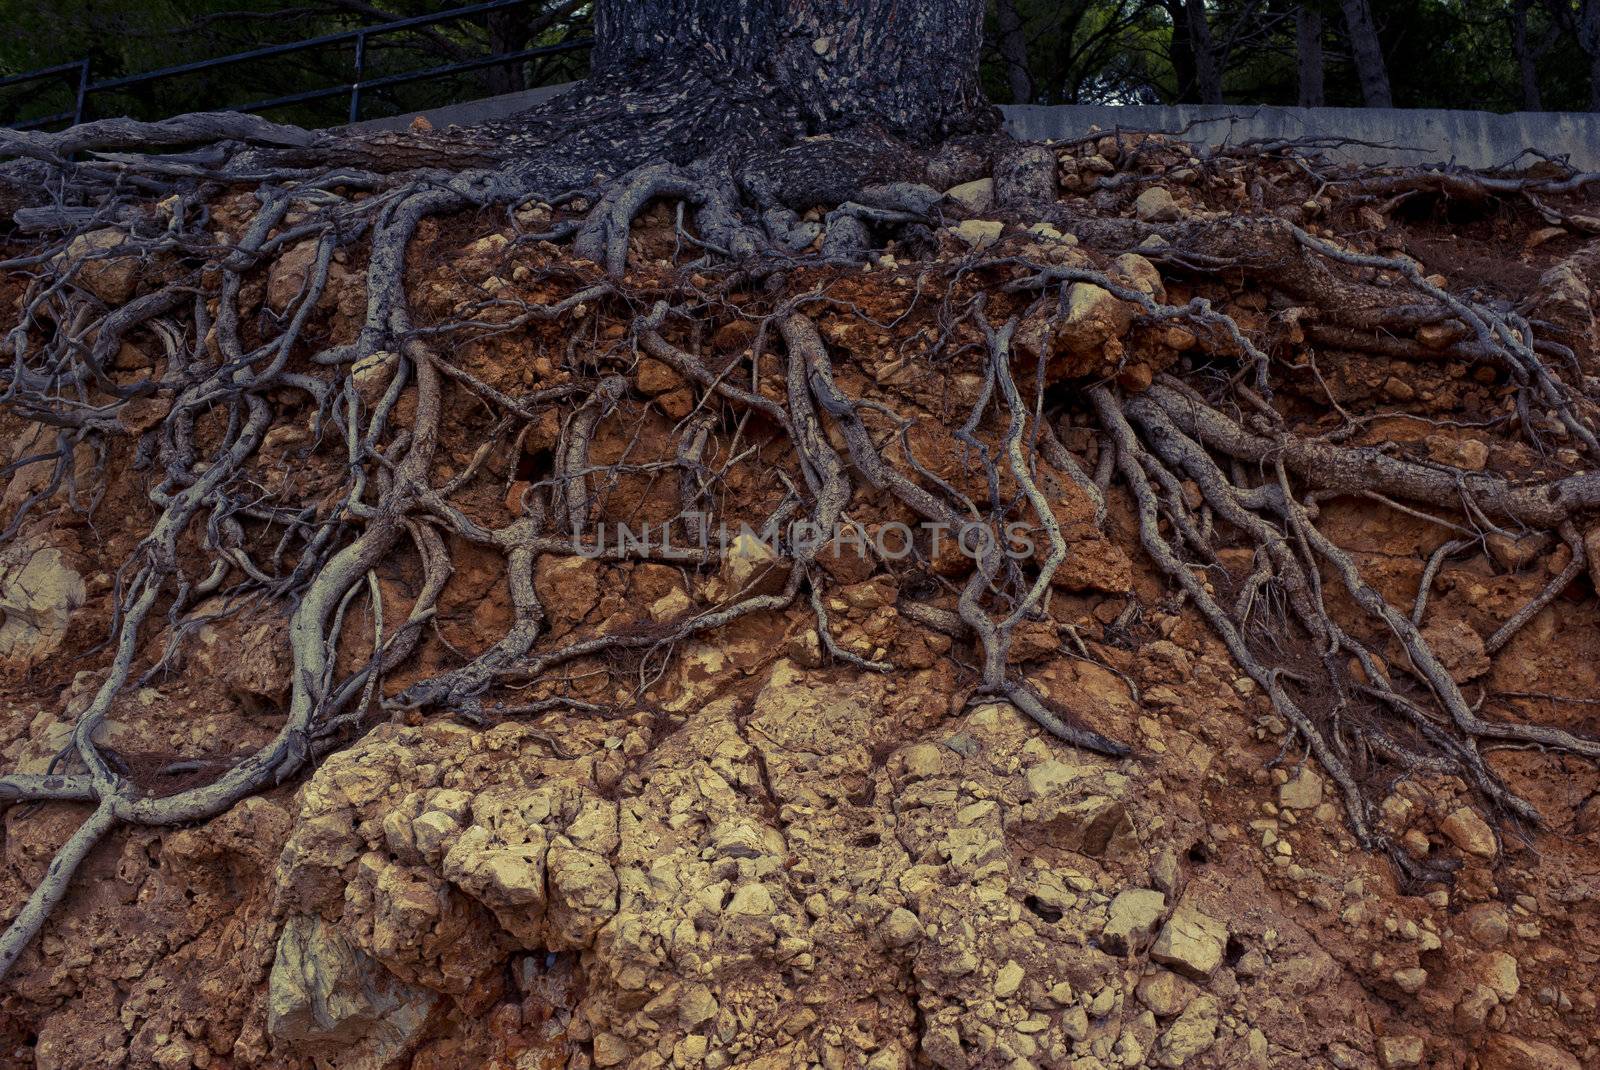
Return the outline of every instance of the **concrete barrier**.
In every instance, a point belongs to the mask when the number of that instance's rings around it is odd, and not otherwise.
[[[1210,145],[1236,144],[1247,139],[1321,137],[1352,139],[1367,144],[1348,144],[1326,150],[1332,158],[1368,164],[1455,164],[1480,170],[1508,163],[1529,149],[1564,158],[1579,170],[1600,171],[1600,113],[1524,112],[1501,114],[1477,111],[1229,106],[1007,105],[1000,107],[1011,134],[1026,140],[1065,139],[1082,135],[1095,125],[1107,130],[1183,131],[1187,140]],[[422,111],[435,127],[504,118],[567,90],[572,82]],[[355,130],[405,129],[414,114],[356,123]]]
[[[1528,149],[1566,158],[1571,165],[1584,171],[1600,171],[1600,113],[1523,112],[1504,114],[1477,111],[1201,106],[1026,105],[1001,107],[1011,133],[1026,140],[1064,139],[1084,134],[1093,124],[1105,129],[1179,131],[1188,128],[1187,140],[1210,145],[1234,144],[1254,138],[1344,137],[1368,144],[1348,144],[1327,150],[1332,158],[1368,164],[1455,164],[1479,170],[1509,163]]]

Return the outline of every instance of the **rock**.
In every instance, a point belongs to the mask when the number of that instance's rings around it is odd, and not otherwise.
[[[1459,683],[1464,683],[1486,674],[1491,665],[1482,639],[1467,621],[1458,617],[1448,617],[1432,621],[1420,631],[1422,636],[1443,667]]]
[[[1503,943],[1509,935],[1510,924],[1508,911],[1502,903],[1491,903],[1474,904],[1462,915],[1462,926],[1470,938],[1480,946],[1493,947]]]
[[[1017,334],[1017,346],[1031,357],[1066,358],[1061,374],[1078,375],[1115,367],[1125,351],[1121,339],[1131,325],[1137,306],[1117,298],[1101,286],[1078,281],[1068,288],[1066,313],[1062,317],[1054,307],[1024,322]]]
[[[1456,1027],[1466,1032],[1473,1032],[1483,1029],[1487,1023],[1489,1014],[1499,1006],[1499,1000],[1494,991],[1481,984],[1473,984],[1468,986],[1456,1003],[1453,1009],[1453,1017]]]
[[[57,261],[63,267],[74,261],[82,261],[75,278],[77,284],[108,305],[117,306],[126,303],[135,290],[140,273],[140,260],[132,256],[113,257],[102,255],[124,243],[129,236],[118,228],[108,227],[88,232],[73,238]]]
[[[1469,471],[1482,471],[1487,463],[1489,454],[1488,445],[1476,438],[1458,437],[1447,434],[1428,435],[1425,441],[1431,459],[1442,464],[1457,466]]]
[[[1161,892],[1145,889],[1129,889],[1121,892],[1113,899],[1108,909],[1108,919],[1101,935],[1102,946],[1113,954],[1135,953],[1146,945],[1165,911],[1166,899]]]
[[[945,193],[946,198],[957,203],[968,212],[975,215],[986,211],[993,204],[995,183],[993,177],[985,177],[951,187]]]
[[[629,1059],[632,1050],[626,1040],[606,1030],[595,1034],[592,1045],[594,1066],[607,1067],[620,1065]]]
[[[1012,996],[1018,991],[1025,977],[1025,972],[1022,966],[1014,960],[1008,960],[997,973],[993,991],[995,996],[1002,999]]]
[[[1076,351],[1102,344],[1106,340],[1126,333],[1134,313],[1133,308],[1103,288],[1092,283],[1078,282],[1069,287],[1067,298],[1067,313],[1062,331],[1062,342],[1068,350]]]
[[[721,570],[721,577],[730,594],[737,595],[760,580],[776,576],[782,571],[780,559],[770,545],[753,532],[746,530],[736,535],[725,550]]]
[[[272,1039],[308,1057],[345,1070],[384,1070],[409,1052],[422,1038],[439,995],[401,981],[318,917],[298,915],[289,918],[280,935],[268,981],[267,1030]]]
[[[188,621],[197,623],[188,648],[188,667],[214,683],[249,712],[261,712],[281,702],[289,693],[292,674],[292,657],[287,644],[287,619],[269,614],[252,616],[219,596],[200,603],[186,616]]]
[[[0,548],[0,662],[25,669],[48,657],[61,646],[73,614],[84,604],[87,594],[85,583],[62,550],[40,537],[24,537]]]
[[[1139,220],[1148,223],[1160,223],[1173,222],[1182,217],[1183,211],[1166,188],[1161,186],[1153,186],[1141,192],[1134,202],[1134,209]]]
[[[755,917],[768,917],[774,913],[774,902],[768,888],[759,882],[743,886],[736,892],[726,908],[727,914]]]
[[[1526,567],[1543,555],[1549,546],[1549,537],[1543,532],[1530,532],[1514,537],[1509,534],[1496,531],[1488,534],[1485,540],[1490,556],[1506,570],[1514,572]]]
[[[619,884],[615,873],[603,857],[593,851],[555,846],[548,854],[548,932],[545,945],[553,950],[575,950],[589,946],[595,933],[616,913]]]
[[[1228,933],[1226,924],[1201,912],[1191,905],[1180,905],[1167,920],[1151,949],[1150,956],[1153,960],[1168,966],[1192,979],[1202,981],[1208,978],[1223,959]]]
[[[1220,1017],[1220,1005],[1215,997],[1206,992],[1194,999],[1161,1037],[1158,1050],[1159,1065],[1166,1067],[1179,1067],[1195,1056],[1207,1050],[1215,1043]]]
[[[1304,810],[1315,809],[1323,800],[1323,781],[1320,775],[1308,765],[1303,765],[1294,777],[1279,787],[1278,800],[1280,806],[1291,809]]]
[[[974,252],[980,252],[997,242],[1004,230],[1004,224],[998,221],[975,219],[968,219],[951,228],[951,232]]]
[[[1131,289],[1136,289],[1160,302],[1165,300],[1166,292],[1159,270],[1146,258],[1136,253],[1123,253],[1115,258],[1111,267],[1111,274],[1128,285]]]
[[[1478,959],[1475,970],[1478,980],[1494,992],[1501,1002],[1510,1002],[1517,994],[1520,989],[1517,958],[1505,952],[1496,950],[1485,953]]]
[[[680,996],[678,1002],[678,1022],[686,1030],[694,1030],[714,1019],[719,1009],[718,1003],[710,989],[704,984],[693,984],[688,986]]]
[[[1493,858],[1497,852],[1497,842],[1493,831],[1474,809],[1462,807],[1449,814],[1440,824],[1440,831],[1461,850],[1478,857]]]
[[[922,923],[914,913],[903,907],[897,907],[886,916],[882,924],[882,932],[887,943],[893,947],[905,947],[921,939],[924,933]]]
[[[675,587],[651,603],[648,612],[652,621],[656,623],[666,623],[681,618],[693,608],[693,602],[683,589]]]
[[[650,357],[642,357],[638,363],[635,373],[635,384],[640,392],[650,396],[666,394],[678,389],[684,385],[684,380],[674,369],[662,362]]]
[[[1420,991],[1426,982],[1428,975],[1426,970],[1419,967],[1410,967],[1396,970],[1392,973],[1391,978],[1397,987],[1408,994],[1415,995]]]
[[[943,774],[944,769],[944,757],[947,751],[937,745],[926,743],[920,743],[907,748],[902,755],[903,776],[908,781],[925,779]]]
[[[1580,1061],[1566,1051],[1544,1042],[1525,1039],[1502,1033],[1495,1033],[1484,1039],[1480,1057],[1481,1070],[1580,1070]]]
[[[1136,989],[1137,998],[1158,1017],[1167,1018],[1181,1013],[1195,995],[1195,986],[1169,970],[1156,970],[1140,980]]]
[[[1024,779],[1027,792],[1032,798],[1040,798],[1054,794],[1090,774],[1094,771],[1086,767],[1070,765],[1057,759],[1051,758],[1032,767],[1026,773]]]
[[[1597,524],[1585,533],[1583,542],[1589,575],[1592,583],[1596,590],[1600,592],[1600,524]]]
[[[1407,1068],[1421,1066],[1426,1046],[1424,1037],[1412,1035],[1390,1035],[1379,1038],[1377,1046],[1380,1065],[1386,1070],[1403,1070]]]
[[[391,351],[379,350],[357,361],[352,367],[351,373],[356,392],[368,406],[375,404],[389,387],[399,363],[399,355]]]

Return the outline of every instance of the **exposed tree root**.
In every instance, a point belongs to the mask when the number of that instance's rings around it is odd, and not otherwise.
[[[1075,228],[1084,244],[1116,254],[1138,244],[1175,277],[1239,271],[1309,305],[1266,329],[1198,293],[1168,304],[1159,277],[1140,281],[1102,255],[1045,256],[1040,248],[931,262],[897,315],[921,303],[938,319],[911,360],[960,372],[969,400],[943,422],[958,458],[917,456],[933,418],[836,364],[822,320],[837,305],[874,330],[884,325],[829,291],[830,274],[893,241],[917,247],[953,208],[883,139],[885,166],[809,203],[772,170],[801,146],[669,160],[647,155],[601,179],[574,145],[501,165],[478,133],[442,139],[390,169],[376,166],[382,143],[349,144],[240,117],[188,116],[162,124],[97,123],[60,135],[0,135],[0,148],[49,178],[18,219],[37,238],[0,268],[26,280],[7,339],[0,405],[55,435],[7,472],[47,464],[51,475],[4,522],[10,539],[71,485],[73,504],[94,505],[71,462],[79,445],[106,457],[120,438],[150,475],[155,521],[117,575],[117,610],[103,682],[77,722],[63,773],[0,777],[0,801],[94,803],[0,943],[0,976],[24,952],[92,845],[119,824],[170,825],[203,820],[287,778],[379,717],[436,708],[478,718],[603,708],[560,690],[554,671],[584,659],[632,659],[640,701],[676,647],[748,616],[808,604],[822,656],[861,671],[894,672],[892,657],[846,646],[830,614],[825,539],[853,519],[914,520],[971,536],[965,564],[949,565],[919,536],[908,572],[926,582],[895,602],[904,619],[969,645],[975,697],[1009,700],[1062,742],[1122,759],[1131,748],[1053,704],[1013,661],[1019,629],[1048,619],[1053,580],[1075,552],[1056,510],[1071,487],[1105,533],[1114,487],[1131,496],[1144,553],[1196,609],[1337,785],[1358,841],[1387,849],[1361,779],[1368,765],[1463,776],[1496,813],[1533,822],[1539,816],[1484,763],[1480,742],[1529,744],[1600,760],[1600,742],[1566,730],[1482,718],[1423,638],[1428,591],[1446,556],[1475,547],[1480,524],[1559,531],[1571,558],[1486,644],[1492,655],[1585,572],[1584,522],[1600,505],[1596,411],[1573,349],[1538,338],[1532,319],[1438,284],[1405,259],[1358,252],[1265,212],[1231,223],[1135,224],[1114,212],[1130,181],[1096,187],[1110,207]],[[1491,364],[1506,376],[1525,437],[1570,443],[1586,467],[1528,483],[1346,442],[1352,422],[1313,436],[1293,432],[1278,399],[1292,364],[1281,343],[1307,320],[1295,343]],[[205,599],[272,604],[287,611],[292,677],[278,735],[209,783],[157,796],[96,738],[119,696],[169,661],[150,652],[163,617],[179,647]],[[710,521],[752,518],[777,547],[767,571],[669,619],[553,641],[536,581],[546,559],[652,562],[709,572],[727,563]],[[489,293],[435,322],[417,323],[406,260],[425,221],[520,210],[538,221],[514,246],[567,240],[578,259],[535,279],[544,301]],[[1431,555],[1410,614],[1395,609],[1316,523],[1319,501],[1363,494],[1462,532]],[[511,619],[506,631],[446,670],[390,688],[428,639],[463,545],[503,559]],[[1136,376],[1114,331],[1071,353],[1038,340],[1074,330],[1073,295],[1114,302],[1129,325],[1195,346],[1155,382]],[[687,400],[670,457],[600,456],[603,434],[639,417],[638,361],[670,368]],[[285,398],[306,409],[317,441],[341,452],[337,487],[313,500],[268,488],[264,442],[288,429]],[[547,325],[560,329],[568,350],[532,391],[486,380],[462,356],[470,343]],[[663,540],[630,544],[606,539],[610,487],[626,478],[666,479],[678,497]],[[506,523],[483,519],[490,458],[550,418],[549,470],[524,479]],[[1407,175],[1404,182],[1348,181],[1349,196],[1565,194],[1583,190],[1592,175],[1536,185],[1496,177],[1449,183]],[[1055,149],[1005,154],[1002,199],[1066,223],[1052,190]],[[354,336],[333,343],[319,319],[337,269],[363,252],[366,307]],[[1378,648],[1332,614],[1323,584],[1336,582],[1397,645],[1420,687],[1390,672]],[[441,472],[440,435],[471,405],[492,413],[491,429],[465,465]],[[674,206],[678,261],[655,270],[639,249],[638,217],[663,201]],[[777,503],[729,502],[726,476],[752,456],[771,469]],[[419,562],[421,583],[403,614],[387,604],[377,571],[398,554]],[[1075,456],[1055,430],[1067,410],[1103,435],[1097,465]],[[298,291],[274,309],[249,292],[296,252]],[[114,366],[129,341],[159,345],[162,369],[132,382]],[[352,664],[339,639],[365,612],[372,642]],[[1218,551],[1231,542],[1254,551],[1249,575],[1228,576]],[[1334,177],[1281,144],[1255,151],[1292,160],[1326,188]],[[1446,324],[1442,346],[1379,338]],[[104,271],[135,263],[141,276],[107,297]],[[746,341],[717,348],[701,327],[747,327]],[[110,150],[198,143],[183,155],[127,156]],[[1034,554],[1009,552],[1018,526],[1034,539]],[[1445,877],[1390,850],[1418,880]],[[1301,655],[1268,641],[1291,634]]]

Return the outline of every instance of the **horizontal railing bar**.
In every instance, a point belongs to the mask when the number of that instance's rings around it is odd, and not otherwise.
[[[365,90],[416,81],[462,71],[475,70],[504,63],[515,62],[535,56],[577,50],[592,44],[592,38],[540,47],[411,72],[406,72],[356,83],[348,83],[234,106],[231,110],[253,112],[345,94],[356,88]]]
[[[3,87],[74,71],[79,71],[87,61],[82,59],[17,75],[7,76],[0,79],[0,87]]]
[[[93,83],[89,87],[90,92],[123,87],[159,77],[169,77],[257,59],[274,57],[332,44],[353,41],[360,37],[378,35],[525,4],[528,0],[489,0],[483,3],[361,28],[253,50]]]

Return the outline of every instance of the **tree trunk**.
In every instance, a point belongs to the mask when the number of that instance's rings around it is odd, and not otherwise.
[[[990,113],[981,93],[978,73],[984,6],[979,0],[922,0],[914,5],[895,0],[632,0],[598,5],[592,69],[597,79],[657,79],[690,69],[714,79],[751,79],[799,118],[807,135],[875,126],[915,144],[930,144],[984,125]]]
[[[1513,6],[1510,17],[1513,53],[1518,67],[1522,107],[1529,112],[1542,110],[1541,99],[1533,53],[1528,38],[1528,10],[1533,0],[1519,0]]]
[[[492,54],[507,53],[524,49],[530,36],[529,9],[518,7],[488,13],[487,24],[489,49]],[[493,96],[520,91],[526,87],[523,75],[523,64],[519,62],[492,66],[485,69],[483,79],[485,90]]]
[[[1218,53],[1213,42],[1203,0],[1186,0],[1184,12],[1195,63],[1196,92],[1200,103],[1218,105],[1223,104],[1222,79]]]
[[[1373,21],[1368,0],[1340,0],[1356,66],[1365,107],[1393,107],[1389,81],[1379,40]]]
[[[1027,104],[1032,102],[1034,94],[1034,85],[1029,66],[1023,19],[1017,9],[1015,0],[997,0],[996,9],[998,28],[998,48],[1006,69],[1013,104]]]
[[[1325,104],[1324,81],[1324,63],[1322,42],[1323,24],[1321,13],[1310,4],[1301,4],[1296,11],[1296,38],[1299,88],[1298,102],[1301,107],[1321,107]]]
[[[1185,0],[1163,0],[1163,4],[1171,21],[1172,29],[1169,50],[1169,59],[1174,73],[1176,103],[1193,103],[1199,100],[1197,89],[1198,82],[1196,49],[1189,21]]]
[[[1600,0],[1584,0],[1580,14],[1579,36],[1580,44],[1589,57],[1589,111],[1600,111]]]

